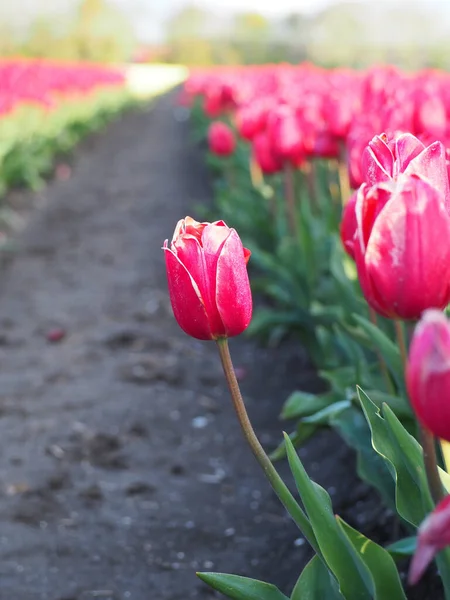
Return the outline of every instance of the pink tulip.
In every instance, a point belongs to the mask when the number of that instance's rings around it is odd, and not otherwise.
[[[411,586],[417,583],[437,553],[450,545],[450,496],[446,496],[423,522],[418,531],[417,548],[410,566],[408,578],[408,582]]]
[[[443,194],[446,206],[450,209],[450,191],[447,171],[445,147],[441,142],[437,141],[427,147],[418,139],[411,134],[405,133],[396,136],[389,140],[385,134],[373,138],[365,149],[362,158],[362,173],[365,182],[371,185],[398,178],[400,174],[417,175],[426,180]]]
[[[450,441],[450,405],[448,401],[450,394],[450,322],[443,313],[437,310],[426,310],[415,330],[410,347],[406,371],[406,380],[408,392],[412,406],[419,421],[438,438]]]
[[[210,151],[219,156],[224,156],[224,157],[232,155],[235,149],[236,144],[234,135],[230,128],[224,123],[219,121],[211,123],[208,132],[208,140]]]
[[[450,301],[450,215],[446,210],[442,194],[428,182],[416,176],[403,175],[395,182],[391,181],[371,187],[364,183],[358,191],[355,208],[357,224],[354,245],[354,251],[360,284],[367,302],[379,313],[389,318],[418,319],[426,308],[444,308]]]
[[[266,132],[258,133],[253,140],[252,149],[254,159],[261,169],[264,174],[272,174],[281,171],[283,165],[281,161],[274,151],[271,141]]]
[[[249,326],[252,313],[252,298],[246,266],[250,256],[250,251],[244,248],[236,231],[230,228],[222,221],[211,223],[200,223],[189,217],[178,221],[170,247],[167,239],[164,244],[169,292],[174,315],[179,325],[189,335],[200,340],[211,340],[239,335]]]

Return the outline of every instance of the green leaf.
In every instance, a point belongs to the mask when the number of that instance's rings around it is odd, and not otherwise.
[[[336,402],[329,406],[308,417],[305,417],[302,421],[303,423],[318,424],[329,424],[330,419],[338,415],[345,410],[351,406],[351,402],[348,400],[343,400],[339,402]]]
[[[315,433],[319,426],[315,424],[310,424],[304,423],[301,421],[297,423],[297,429],[292,433],[289,436],[294,447],[299,447],[309,439],[311,438],[314,433]],[[286,447],[284,439],[275,450],[270,454],[270,458],[272,461],[276,461],[286,457]]]
[[[289,464],[299,493],[312,527],[324,559],[337,580],[341,594],[348,600],[364,600],[372,598],[372,582],[366,566],[349,542],[345,534],[339,526],[334,516],[330,498],[326,491],[309,478],[288,436],[285,435],[286,448]]]
[[[288,419],[309,416],[319,411],[328,406],[333,399],[333,396],[329,394],[322,394],[318,395],[300,391],[295,391],[286,400],[280,416],[283,419]]]
[[[337,517],[337,521],[345,533],[355,549],[359,554],[370,572],[373,582],[375,592],[373,596],[374,600],[407,600],[402,587],[398,571],[392,558],[389,552],[354,529],[343,520]]]
[[[387,366],[395,379],[399,389],[404,389],[404,384],[403,365],[399,350],[396,344],[377,326],[373,324],[361,315],[353,314],[353,318],[363,330],[370,340],[373,347],[380,352],[386,362]]]
[[[412,556],[416,550],[417,544],[417,540],[416,536],[410,536],[397,541],[387,546],[386,549],[391,555],[395,559],[399,559]]]
[[[274,585],[244,577],[219,573],[197,573],[197,576],[211,587],[228,597],[234,600],[288,600],[288,598],[277,589]]]
[[[378,454],[383,457],[396,484],[396,504],[397,510],[401,517],[415,526],[419,526],[426,514],[426,510],[422,496],[422,491],[428,489],[424,469],[422,450],[419,444],[406,430],[387,405],[383,405],[383,416],[378,408],[359,386],[357,392],[372,434],[372,445]],[[431,508],[430,501],[428,496],[426,505]]]
[[[290,600],[345,600],[340,591],[336,579],[330,573],[320,558],[316,555],[310,561],[303,570],[292,592]]]
[[[381,408],[383,404],[387,404],[394,412],[396,416],[402,419],[410,419],[414,417],[409,403],[405,396],[394,396],[381,391],[369,389],[366,393],[377,407]]]
[[[371,441],[371,430],[364,416],[360,410],[355,407],[352,407],[347,410],[334,416],[330,421],[330,425],[337,430],[339,434],[351,448],[355,450],[357,454],[357,472],[360,478],[376,488],[380,494],[385,504],[393,510],[396,510],[395,501],[395,485],[384,459],[373,449]]]

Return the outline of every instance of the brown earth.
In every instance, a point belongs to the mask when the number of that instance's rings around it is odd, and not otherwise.
[[[275,582],[287,595],[310,554],[306,544],[274,496],[244,442],[235,419],[213,344],[190,339],[176,326],[168,300],[161,244],[171,234],[178,219],[192,212],[196,204],[211,202],[211,191],[200,151],[190,142],[188,123],[177,121],[171,96],[161,99],[152,110],[129,114],[83,145],[74,160],[70,179],[52,182],[39,195],[15,194],[11,200],[18,211],[27,213],[27,227],[15,238],[16,252],[3,268],[0,298],[0,516],[0,600],[185,600],[215,596],[195,575],[196,569],[231,572]],[[279,442],[284,425],[277,420],[281,404],[292,389],[319,389],[305,352],[293,343],[271,350],[258,347],[252,340],[240,338],[231,342],[233,357],[242,374],[242,386],[254,424],[264,445],[272,450]],[[309,473],[331,492],[336,511],[368,533],[381,520],[382,537],[388,538],[385,514],[376,495],[355,479],[353,456],[333,434],[324,431],[300,451]],[[286,464],[280,468],[288,478]]]

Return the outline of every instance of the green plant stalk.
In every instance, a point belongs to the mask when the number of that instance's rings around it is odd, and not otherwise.
[[[301,531],[315,552],[321,557],[322,555],[312,528],[306,515],[293,496],[281,478],[264,450],[255,433],[247,413],[233,366],[229,349],[227,337],[216,340],[223,369],[230,392],[233,404],[240,424],[245,437],[254,455],[275,492],[285,508]]]
[[[420,442],[422,446],[425,469],[428,484],[431,496],[435,504],[438,504],[444,497],[442,485],[438,470],[435,442],[434,437],[430,431],[423,426],[418,422]],[[397,341],[404,366],[406,366],[407,358],[407,349],[403,326],[399,320],[394,320],[394,324]]]
[[[296,211],[295,186],[294,179],[293,167],[287,160],[284,167],[284,183],[286,207],[286,212],[289,230],[291,234],[295,236],[298,240],[299,232]]]
[[[390,394],[395,394],[395,390],[385,361],[380,351],[376,352],[381,372],[385,382],[387,390]],[[378,326],[377,315],[373,308],[369,307],[369,314],[370,320],[374,326]]]

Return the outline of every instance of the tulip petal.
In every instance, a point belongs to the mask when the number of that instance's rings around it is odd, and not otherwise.
[[[232,229],[222,248],[217,262],[216,297],[216,303],[228,337],[234,336],[243,332],[250,324],[252,313],[252,299],[243,245],[236,231]]]
[[[435,546],[423,544],[419,546],[411,562],[408,578],[408,584],[413,585],[418,582],[424,573],[438,551],[438,550]]]
[[[422,152],[425,150],[425,145],[420,140],[410,133],[403,133],[396,138],[394,144],[395,170],[396,172],[392,174],[395,177],[404,172],[412,160]]]
[[[365,256],[366,273],[382,304],[392,316],[408,319],[418,318],[426,308],[444,308],[449,301],[450,251],[450,218],[445,209],[442,197],[435,188],[419,178],[406,178],[397,188],[378,216],[373,226]]]
[[[195,338],[203,340],[208,340],[213,339],[210,328],[206,311],[204,305],[194,282],[186,267],[178,258],[174,252],[165,246],[163,249],[165,254],[169,293],[174,315],[180,327],[189,335]]]
[[[450,212],[450,195],[449,180],[446,161],[446,152],[443,144],[437,141],[429,146],[411,161],[405,171],[405,174],[412,175],[417,175],[431,183],[442,195],[449,214]]]
[[[362,173],[366,182],[370,185],[374,185],[381,182],[386,181],[392,178],[394,158],[390,149],[383,136],[375,136],[364,150],[361,160]]]

